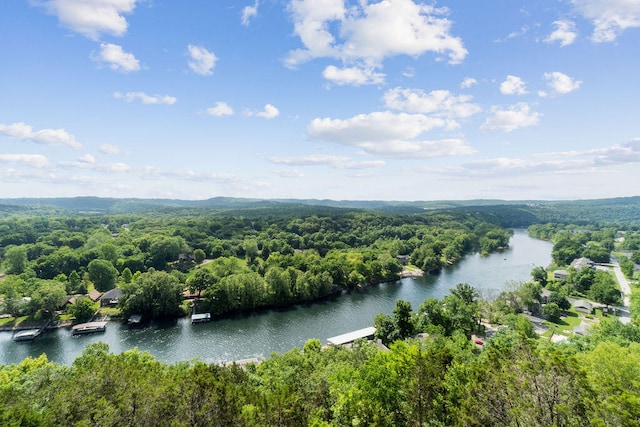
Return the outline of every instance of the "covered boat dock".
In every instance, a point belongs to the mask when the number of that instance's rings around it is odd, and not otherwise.
[[[368,328],[361,329],[326,339],[329,345],[342,345],[351,343],[358,339],[363,338],[369,339],[373,338],[375,333],[376,329],[375,327],[366,327]]]

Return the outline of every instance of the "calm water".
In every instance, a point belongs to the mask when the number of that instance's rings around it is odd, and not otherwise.
[[[210,363],[226,362],[252,357],[267,357],[273,352],[285,352],[295,346],[300,347],[310,338],[318,338],[325,344],[327,338],[357,329],[371,326],[376,315],[382,312],[391,314],[398,298],[410,301],[414,310],[428,297],[442,298],[459,283],[468,283],[477,288],[484,297],[496,296],[505,285],[512,281],[521,282],[529,279],[531,270],[535,265],[547,266],[550,262],[551,243],[528,237],[525,230],[516,230],[508,250],[485,257],[470,254],[455,266],[444,269],[440,274],[372,286],[362,291],[343,295],[328,301],[284,310],[272,310],[192,326],[188,318],[166,323],[154,323],[144,328],[130,329],[124,325],[112,321],[103,334],[72,337],[69,329],[61,329],[47,332],[32,342],[13,342],[9,332],[0,332],[0,364],[17,363],[26,357],[46,353],[49,360],[69,365],[83,350],[88,343],[103,341],[109,344],[110,350],[117,353],[136,347],[149,352],[159,359],[171,363],[197,358]]]

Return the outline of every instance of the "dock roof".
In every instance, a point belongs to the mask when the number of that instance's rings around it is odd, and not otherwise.
[[[350,343],[360,338],[364,338],[373,337],[375,333],[376,329],[375,327],[369,327],[354,331],[340,335],[334,337],[328,338],[327,342],[332,345],[340,345]]]

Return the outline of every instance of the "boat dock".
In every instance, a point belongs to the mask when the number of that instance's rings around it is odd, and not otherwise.
[[[209,313],[201,313],[199,314],[192,314],[191,321],[192,324],[198,323],[209,322],[211,319],[211,314]]]
[[[358,339],[363,338],[369,339],[374,337],[376,329],[375,327],[370,327],[361,329],[326,339],[329,345],[342,345],[351,343]]]
[[[16,332],[13,336],[13,340],[16,341],[28,341],[33,340],[38,336],[40,335],[41,331],[41,329],[29,329],[25,330],[21,330]]]
[[[93,333],[104,332],[106,331],[107,321],[98,321],[96,322],[91,322],[79,324],[72,327],[72,335],[88,334]]]

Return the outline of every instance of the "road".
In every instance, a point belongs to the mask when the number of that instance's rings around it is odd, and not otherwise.
[[[624,295],[623,301],[625,306],[621,307],[616,307],[622,312],[620,315],[620,321],[624,323],[628,323],[631,321],[629,309],[630,302],[631,288],[629,282],[622,272],[619,264],[617,260],[613,259],[611,264],[612,264],[616,278],[620,286],[621,290]]]

